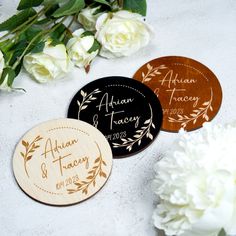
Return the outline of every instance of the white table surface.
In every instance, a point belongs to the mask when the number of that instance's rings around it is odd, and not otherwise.
[[[14,179],[12,169],[12,157],[15,146],[23,134],[37,124],[51,119],[65,117],[67,113],[67,109],[71,99],[78,89],[94,79],[112,75],[118,75],[131,77],[141,65],[154,58],[169,55],[176,55],[189,57],[198,60],[213,70],[220,80],[223,91],[223,101],[221,109],[212,123],[225,123],[234,120],[236,116],[236,101],[235,97],[236,81],[236,0],[148,0],[148,15],[147,20],[154,28],[156,35],[150,45],[131,57],[112,60],[107,60],[99,58],[95,61],[88,76],[83,70],[75,69],[65,80],[45,85],[34,83],[26,73],[21,73],[14,86],[23,87],[27,90],[27,94],[15,93],[7,94],[0,92],[0,236],[42,236],[46,235],[59,236],[63,235],[74,236],[156,236],[157,233],[152,224],[151,218],[154,207],[154,197],[150,186],[154,175],[153,166],[158,159],[169,147],[178,134],[162,132],[150,147],[138,155],[125,159],[115,160],[111,177],[103,189],[92,198],[80,204],[67,207],[52,207],[37,202],[28,197],[18,186]],[[12,0],[0,0],[2,7],[0,7],[1,21],[13,12],[17,2]]]

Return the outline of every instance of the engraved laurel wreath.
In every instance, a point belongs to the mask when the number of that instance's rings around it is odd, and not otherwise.
[[[25,151],[24,152],[20,152],[21,156],[23,157],[24,163],[24,169],[27,176],[29,177],[29,176],[27,168],[27,164],[29,160],[30,162],[31,158],[32,160],[33,154],[36,150],[37,149],[41,146],[37,144],[39,143],[38,142],[43,139],[43,138],[38,135],[34,140],[30,142],[23,140],[22,139],[22,144],[25,149]]]
[[[164,65],[161,65],[157,67],[154,67],[148,63],[147,66],[147,70],[148,68],[146,75],[143,71],[142,74],[142,83],[146,83],[152,80],[155,76],[160,75],[161,75],[160,69],[161,70],[168,68]]]
[[[149,119],[146,120],[143,125],[139,130],[136,130],[136,132],[133,136],[131,139],[131,137],[126,139],[127,138],[121,138],[122,143],[112,143],[112,144],[114,148],[125,147],[129,151],[131,151],[135,143],[136,145],[136,142],[138,146],[140,146],[143,138],[145,138],[145,136],[150,139],[153,140],[153,136],[151,133],[151,128],[155,129],[156,128],[152,120],[153,120],[153,114],[152,109],[150,103],[149,106],[151,115]],[[80,118],[80,114],[82,110],[85,110],[88,106],[89,103],[98,98],[93,95],[100,93],[101,92],[99,89],[95,89],[95,90],[88,94],[82,90],[81,91],[80,93],[82,97],[82,101],[77,100],[77,103],[79,107],[78,115],[78,119]],[[162,67],[161,65],[161,69],[164,69],[163,65]]]
[[[67,193],[70,194],[82,191],[83,194],[87,195],[89,187],[91,186],[95,187],[96,185],[96,179],[99,177],[107,178],[107,175],[103,169],[103,167],[107,165],[105,161],[103,159],[101,151],[97,143],[95,142],[96,145],[99,151],[99,156],[95,159],[93,167],[88,171],[88,175],[85,180],[78,180],[73,184],[77,186],[76,187],[75,189],[67,189]],[[37,144],[39,143],[38,142],[43,139],[43,138],[38,135],[32,142],[27,142],[29,141],[22,140],[22,144],[25,149],[25,152],[20,152],[21,156],[23,157],[24,163],[24,169],[27,176],[29,177],[29,176],[27,168],[27,163],[32,159],[33,155],[33,153],[41,146]]]
[[[192,112],[189,116],[185,115],[177,115],[178,117],[178,119],[172,118],[173,117],[168,117],[168,121],[174,123],[172,122],[181,123],[181,127],[184,128],[191,122],[193,122],[194,125],[200,117],[201,117],[207,121],[209,121],[208,110],[213,111],[212,103],[213,97],[213,91],[211,87],[211,96],[209,100],[203,103],[202,104],[199,108],[193,110],[193,114]]]
[[[212,103],[213,99],[213,91],[211,87],[211,95],[209,100],[202,103],[202,105],[198,108],[194,109],[190,115],[183,115],[177,114],[178,118],[177,119],[170,117],[168,117],[168,121],[172,123],[180,123],[181,127],[184,128],[191,122],[193,122],[194,125],[200,117],[201,119],[201,117],[207,121],[209,121],[209,117],[208,112],[210,111],[208,110],[213,111]],[[162,74],[161,73],[160,70],[168,68],[164,65],[161,65],[157,67],[154,67],[148,63],[147,66],[147,73],[142,72],[142,83],[147,83],[157,76]]]
[[[142,141],[145,137],[150,139],[153,140],[153,136],[151,133],[151,128],[155,129],[156,128],[153,122],[153,114],[152,109],[150,104],[149,103],[150,113],[151,113],[150,118],[146,120],[140,129],[136,130],[136,132],[133,136],[132,138],[121,138],[122,143],[112,143],[114,148],[125,147],[129,151],[131,151],[134,145],[137,144],[139,147]]]
[[[107,178],[107,175],[103,169],[103,167],[107,165],[105,161],[103,160],[102,156],[101,151],[97,143],[96,144],[96,145],[99,151],[99,156],[95,159],[93,167],[88,171],[88,175],[86,178],[86,180],[76,180],[78,181],[74,182],[74,185],[76,185],[76,188],[72,189],[67,189],[68,194],[71,194],[82,191],[81,192],[86,195],[88,194],[88,190],[90,186],[96,187],[96,179],[99,177]]]
[[[85,110],[92,101],[97,99],[98,98],[93,95],[100,93],[101,92],[98,88],[96,89],[90,93],[84,92],[82,89],[80,93],[82,97],[82,101],[77,100],[78,108],[79,106],[78,115],[78,119],[80,119],[80,114],[82,110]]]

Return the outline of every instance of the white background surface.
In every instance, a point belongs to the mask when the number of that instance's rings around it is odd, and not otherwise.
[[[88,201],[69,207],[54,207],[43,205],[31,199],[22,192],[15,182],[12,171],[12,157],[15,146],[23,134],[37,124],[51,119],[65,117],[69,103],[76,91],[89,82],[95,79],[112,75],[120,75],[131,77],[141,65],[154,58],[169,55],[176,55],[189,57],[198,60],[213,70],[220,80],[223,90],[223,103],[220,111],[213,121],[215,123],[224,123],[234,120],[236,116],[236,101],[235,97],[236,81],[236,0],[148,0],[148,15],[147,20],[154,28],[156,35],[149,46],[131,57],[113,60],[107,60],[99,58],[94,62],[90,72],[87,76],[83,71],[76,69],[64,80],[46,85],[41,85],[34,82],[24,73],[20,74],[15,84],[19,87],[23,87],[27,90],[26,94],[17,93],[7,94],[0,92],[0,236],[42,236],[46,235],[59,236],[63,235],[74,236],[156,236],[157,233],[152,225],[151,217],[154,206],[154,196],[151,190],[151,181],[154,175],[153,166],[158,159],[169,147],[178,134],[162,132],[151,147],[139,155],[130,158],[119,160],[114,160],[114,164],[112,174],[108,182],[102,190]],[[1,15],[1,21],[13,12],[17,1],[0,0],[3,5],[0,9]]]

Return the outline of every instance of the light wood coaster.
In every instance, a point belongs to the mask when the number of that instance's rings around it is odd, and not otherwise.
[[[112,153],[108,142],[101,132],[91,125],[81,121],[70,119],[60,119],[49,121],[41,124],[26,133],[17,146],[13,158],[13,169],[16,180],[23,191],[36,200],[47,204],[56,205],[68,205],[80,202],[87,199],[99,191],[106,182],[110,174],[112,166]]]
[[[155,92],[161,103],[163,110],[163,117],[162,130],[174,132],[178,132],[182,128],[189,131],[202,127],[203,123],[212,120],[218,112],[220,108],[222,100],[222,92],[220,84],[217,78],[211,70],[202,64],[190,58],[173,56],[169,56],[155,59],[145,64],[135,73],[134,78],[148,86]]]

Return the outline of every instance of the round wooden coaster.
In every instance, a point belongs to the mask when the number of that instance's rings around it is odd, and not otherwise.
[[[19,143],[16,148],[13,159],[13,169],[15,177],[19,185],[28,195],[37,200],[44,203],[54,205],[68,205],[80,202],[90,197],[100,190],[107,180],[110,174],[112,166],[112,153],[108,142],[102,133],[89,124],[84,122],[72,119],[60,119],[46,122],[35,127],[26,134]]]
[[[217,113],[221,105],[222,99],[222,92],[220,84],[217,78],[209,68],[198,62],[189,58],[172,56],[155,59],[147,63],[138,70],[134,76],[136,80],[140,81],[151,88],[160,100],[163,110],[163,119],[162,130],[176,132],[183,128],[188,131],[194,130],[201,127],[204,122],[212,120]]]
[[[157,135],[160,129],[162,121],[162,110],[158,99],[151,89],[139,82],[125,77],[107,77],[92,82],[83,87],[73,98],[69,107],[68,116],[70,118],[81,119],[93,125],[101,131],[105,135],[111,146],[114,158],[127,157],[142,150],[150,144]]]

